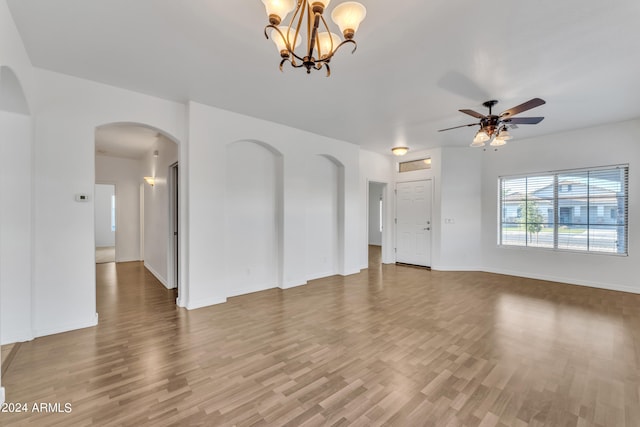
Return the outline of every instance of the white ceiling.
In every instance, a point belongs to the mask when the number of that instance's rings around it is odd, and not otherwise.
[[[134,159],[139,159],[149,152],[161,136],[159,135],[157,130],[135,124],[120,123],[120,124],[107,125],[98,128],[95,133],[95,147],[96,155]]]
[[[332,60],[332,76],[327,79],[321,71],[308,76],[303,70],[286,67],[283,74],[278,70],[279,56],[272,42],[264,39],[263,30],[267,20],[261,1],[181,0],[8,0],[12,13],[35,66],[182,102],[192,100],[352,142],[385,154],[393,144],[407,144],[414,150],[442,145],[469,145],[476,128],[464,128],[438,134],[438,129],[474,122],[473,118],[456,111],[464,107],[485,113],[482,101],[499,99],[498,112],[538,96],[548,103],[521,116],[546,116],[538,126],[521,126],[512,132],[515,141],[560,131],[640,117],[640,2],[636,0],[540,0],[534,1],[486,0],[482,2],[433,0],[362,1],[369,11],[355,39],[360,43],[354,56],[345,48]]]

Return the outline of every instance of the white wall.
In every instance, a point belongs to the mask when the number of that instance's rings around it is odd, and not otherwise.
[[[282,196],[282,163],[280,155],[256,143],[247,141],[238,141],[227,146],[226,195],[224,203],[226,208],[224,244],[226,276],[229,291],[228,296],[238,295],[279,286],[279,278],[281,255],[279,250],[282,231],[279,220],[282,213],[281,204]]]
[[[141,175],[139,175],[138,182],[143,182],[141,177],[148,176],[155,178],[154,187],[144,183],[144,265],[166,288],[173,287],[168,275],[168,268],[169,250],[173,241],[172,229],[170,230],[169,188],[168,181],[170,165],[178,161],[178,148],[177,144],[161,135],[156,142],[141,160]],[[153,155],[156,150],[159,156]]]
[[[129,159],[98,155],[95,158],[95,177],[96,183],[110,183],[116,185],[116,230],[115,234],[116,254],[116,262],[126,262],[140,260],[140,201],[141,161],[137,159]]]
[[[37,69],[36,73],[39,90],[34,110],[36,116],[35,139],[35,231],[34,322],[35,334],[39,336],[93,325],[97,323],[96,306],[93,223],[94,219],[93,203],[80,203],[73,201],[76,193],[93,193],[95,178],[94,144],[96,127],[110,123],[129,122],[140,123],[166,131],[180,140],[184,138],[185,109],[183,105],[56,73]]]
[[[496,152],[487,152],[484,157],[482,187],[482,248],[484,269],[493,272],[640,293],[640,283],[638,279],[638,266],[640,262],[640,228],[636,223],[640,209],[640,200],[637,190],[640,186],[640,174],[636,172],[640,166],[640,119],[620,123],[556,134],[520,141],[512,141],[504,148]],[[532,248],[502,248],[497,246],[498,207],[498,176],[620,164],[629,164],[629,257],[620,256],[557,251]]]
[[[440,186],[439,221],[436,225],[440,228],[439,247],[437,257],[432,268],[439,270],[468,270],[473,271],[482,269],[481,249],[481,204],[482,198],[481,189],[482,160],[484,155],[491,155],[492,152],[472,149],[468,147],[441,148]]]
[[[0,141],[3,163],[2,168],[0,208],[0,247],[5,248],[10,247],[15,241],[17,254],[2,254],[7,249],[0,249],[0,268],[3,276],[0,280],[0,343],[28,340],[32,337],[31,306],[31,286],[32,270],[31,253],[33,249],[32,236],[32,157],[32,120],[28,117],[21,117],[12,113],[20,112],[25,114],[25,109],[15,110],[16,106],[31,108],[34,86],[32,66],[5,0],[0,2],[0,67],[9,67],[14,77],[8,88],[11,92],[12,102],[2,102],[2,109],[9,114],[3,112],[0,118]],[[0,97],[5,98],[7,94],[5,80],[8,69],[0,68]],[[5,194],[5,177],[21,179]],[[4,402],[5,394],[0,377],[0,403]],[[8,222],[15,219],[19,221],[8,226]],[[15,155],[15,158],[9,158],[4,155]]]
[[[369,193],[368,197],[369,201],[368,206],[368,245],[382,245],[382,232],[380,229],[380,221],[381,217],[380,206],[380,202],[383,198],[384,184],[369,182]]]
[[[308,159],[307,170],[308,196],[306,214],[306,233],[308,237],[306,246],[307,278],[312,279],[330,276],[338,273],[340,260],[340,199],[341,172],[339,166],[324,156],[315,156]]]
[[[95,220],[94,226],[95,234],[95,243],[96,247],[106,247],[115,246],[115,231],[112,227],[112,198],[115,199],[115,185],[109,184],[96,184],[94,192]]]
[[[0,292],[1,340],[3,344],[18,341],[26,341],[33,338],[31,319],[31,281],[32,277],[31,264],[32,237],[31,198],[32,181],[31,174],[32,148],[30,143],[31,135],[31,118],[27,116],[0,111],[0,158],[3,162],[0,172],[0,261],[2,265],[0,272]]]
[[[282,228],[280,286],[284,288],[305,284],[309,278],[310,273],[307,269],[307,209],[313,209],[315,201],[308,196],[309,174],[306,169],[310,158],[319,155],[329,156],[344,166],[343,214],[337,226],[344,231],[340,249],[344,255],[339,267],[338,274],[351,274],[359,271],[359,246],[360,210],[358,180],[359,150],[357,146],[273,123],[198,104],[191,102],[189,106],[189,167],[187,172],[189,184],[189,228],[195,231],[190,234],[189,249],[189,287],[186,306],[194,308],[224,301],[235,292],[221,272],[226,271],[225,260],[225,251],[227,244],[224,239],[227,209],[225,205],[227,184],[227,145],[239,141],[258,141],[269,146],[282,155],[283,169],[283,189],[282,214],[278,221]]]

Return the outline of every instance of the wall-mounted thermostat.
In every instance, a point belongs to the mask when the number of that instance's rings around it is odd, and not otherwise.
[[[87,194],[76,194],[75,196],[75,200],[78,202],[88,202],[89,200],[89,195]]]

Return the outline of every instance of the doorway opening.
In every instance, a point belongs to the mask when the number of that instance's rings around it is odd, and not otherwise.
[[[116,253],[116,187],[114,184],[99,184],[95,184],[94,201],[95,210],[94,211],[94,224],[95,240],[96,264],[114,262],[117,260]]]
[[[157,279],[157,283],[168,289],[178,288],[179,262],[177,237],[169,239],[178,229],[178,194],[177,165],[179,154],[178,141],[170,135],[154,127],[139,123],[119,122],[95,127],[95,184],[115,184],[118,191],[114,193],[116,221],[113,231],[115,235],[115,270],[124,262],[138,262]],[[100,215],[97,202],[94,206],[96,218]],[[96,185],[95,198],[100,194]]]
[[[386,194],[387,183],[368,181],[368,227],[367,231],[368,235],[368,268],[379,268],[383,262],[383,258],[385,238],[386,204]]]

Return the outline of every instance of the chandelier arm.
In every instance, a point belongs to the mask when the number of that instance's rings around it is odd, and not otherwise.
[[[322,15],[318,13],[317,15],[314,12],[313,27],[308,34],[311,34],[309,39],[308,50],[308,57],[313,59],[313,55],[314,45],[317,43],[319,47],[319,41],[317,41],[318,29],[320,21]],[[309,24],[310,26],[311,15],[309,15]],[[308,12],[311,13],[311,10]]]
[[[325,67],[326,65],[327,70],[326,77],[330,77],[331,73],[331,70],[328,62],[324,63]]]
[[[307,20],[307,47],[306,52],[309,53],[309,57],[311,56],[310,51],[312,46],[311,43],[312,30],[311,29],[311,15],[312,13],[311,6],[309,5],[307,0],[303,0],[306,6]]]
[[[294,39],[294,48],[289,48],[290,53],[294,56],[296,56],[299,60],[303,59],[295,54],[294,50],[296,41],[300,33],[301,26],[304,16],[304,12],[301,8],[306,2],[306,0],[298,1],[296,9],[290,21],[288,28],[288,36],[296,17],[299,13],[298,23],[295,30]],[[288,38],[287,41],[288,43]]]
[[[354,47],[352,51],[352,54],[356,51],[357,47],[357,43],[352,39],[347,39],[340,43],[335,49],[328,57],[323,59],[322,61],[326,63],[330,61],[330,60],[339,49],[344,45],[348,43],[350,43],[354,45]]]
[[[335,51],[334,50],[333,37],[331,36],[331,32],[327,23],[324,17],[321,14],[320,18],[324,26],[327,33],[329,33],[329,39],[331,44],[330,47],[330,51],[327,56],[328,56]],[[318,56],[321,56],[320,48],[320,44],[319,39],[317,43],[318,52]]]

